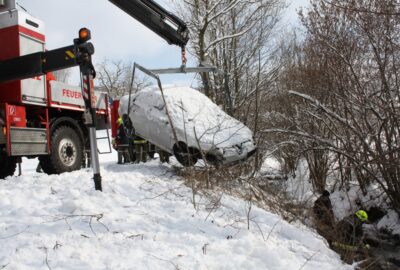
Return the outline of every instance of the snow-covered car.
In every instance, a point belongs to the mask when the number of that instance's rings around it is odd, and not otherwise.
[[[256,152],[256,147],[254,143],[252,131],[242,123],[228,115],[207,97],[195,89],[188,87],[167,87],[163,89],[164,99],[158,87],[148,87],[131,96],[131,103],[129,116],[132,121],[136,134],[146,139],[161,149],[175,156],[182,165],[187,166],[195,164],[198,159],[204,159],[213,164],[231,164],[246,159]],[[120,101],[119,115],[127,114],[129,100],[129,96],[124,96]]]

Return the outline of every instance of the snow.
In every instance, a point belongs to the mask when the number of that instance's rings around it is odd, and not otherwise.
[[[10,177],[0,183],[0,269],[273,269],[355,269],[351,266],[342,264],[338,255],[329,249],[323,239],[305,226],[288,224],[279,216],[253,206],[251,212],[250,230],[247,229],[246,202],[237,198],[221,194],[213,194],[221,197],[220,205],[216,210],[208,196],[196,195],[196,209],[192,201],[192,192],[174,172],[172,165],[163,165],[158,160],[132,165],[116,165],[116,152],[100,156],[104,193],[94,191],[91,170],[85,169],[74,172],[50,176],[35,172],[37,160],[24,160],[23,175]]]
[[[377,227],[379,229],[385,229],[392,233],[393,235],[397,235],[400,236],[400,218],[398,214],[393,210],[389,210],[387,215],[386,215],[378,222]]]
[[[309,202],[313,202],[317,197],[314,193],[312,189],[312,185],[309,180],[308,168],[305,160],[300,160],[294,175],[288,174],[286,180],[282,182],[281,186],[284,190],[295,202],[299,202],[303,203],[308,201]],[[261,173],[264,174],[281,175],[281,166],[277,159],[271,157],[267,157],[263,164],[261,168]]]

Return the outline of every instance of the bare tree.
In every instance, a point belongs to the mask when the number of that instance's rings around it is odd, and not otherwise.
[[[256,92],[269,76],[265,76],[273,65],[269,61],[274,48],[270,39],[275,30],[280,17],[280,13],[284,6],[282,0],[243,1],[235,0],[190,0],[188,1],[175,1],[178,12],[188,21],[191,35],[190,51],[196,57],[199,62],[208,62],[222,69],[224,74],[202,74],[202,82],[205,94],[213,99],[219,104],[225,105],[228,111],[232,113],[244,105],[244,98],[254,98]]]
[[[125,63],[120,60],[116,61],[116,60],[111,61],[106,59],[97,67],[98,77],[101,87],[105,89],[110,96],[114,98],[119,98],[125,95],[129,94],[130,89],[131,89],[133,65]],[[140,90],[149,85],[149,81],[145,78],[141,78],[135,77],[133,83],[132,92],[134,93]]]
[[[231,115],[241,120],[253,130],[258,145],[260,145],[260,151],[256,155],[254,170],[259,167],[263,159],[263,144],[265,140],[264,135],[258,132],[263,129],[261,117],[265,112],[263,105],[266,100],[279,68],[279,63],[275,55],[277,45],[274,39],[278,29],[278,23],[281,17],[281,13],[285,5],[284,0],[267,0],[251,1],[229,0],[195,0],[179,1],[175,0],[175,8],[182,18],[186,20],[190,29],[190,37],[189,52],[196,58],[199,63],[206,62],[218,67],[222,72],[213,74],[201,74],[201,83],[204,93]]]
[[[288,121],[279,128],[274,127],[270,130],[302,143],[304,150],[328,151],[330,156],[335,155],[342,182],[354,180],[358,181],[360,187],[365,194],[369,184],[376,183],[382,188],[396,210],[400,212],[400,129],[399,106],[400,94],[399,90],[400,45],[400,18],[398,14],[400,7],[396,1],[360,0],[349,1],[339,0],[313,1],[310,10],[301,18],[306,30],[306,36],[304,41],[295,52],[296,59],[281,75],[284,80],[278,84],[286,90],[285,95],[290,96],[291,105],[297,108],[293,114],[287,116]]]
[[[62,69],[64,70],[60,70],[53,72],[52,72],[56,79],[56,81],[67,83],[71,75],[71,69]]]

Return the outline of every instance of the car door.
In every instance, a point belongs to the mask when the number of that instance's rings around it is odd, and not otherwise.
[[[137,133],[159,147],[169,151],[173,148],[171,144],[172,132],[165,109],[165,105],[160,94],[156,88],[150,91],[144,91],[138,94],[134,100],[133,111],[133,118],[132,120]]]
[[[132,101],[130,117],[132,121],[133,125],[134,128],[137,135],[147,138],[148,136],[148,128],[146,124],[147,122],[147,116],[148,112],[147,112],[145,104],[141,101],[143,97],[141,92],[134,97]]]
[[[153,98],[153,104],[149,107],[151,107],[151,111],[148,124],[149,130],[149,139],[154,143],[165,150],[172,150],[173,144],[173,135],[172,131],[166,111],[166,106],[162,98],[161,93],[155,92]]]

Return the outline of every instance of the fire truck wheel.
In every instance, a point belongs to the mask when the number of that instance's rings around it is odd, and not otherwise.
[[[7,177],[8,176],[12,176],[14,173],[16,169],[17,160],[13,157],[8,157],[8,156],[3,150],[0,154],[0,179],[3,179]]]
[[[43,171],[48,174],[58,174],[71,171],[78,170],[81,168],[83,157],[83,149],[82,144],[76,131],[70,127],[66,126],[61,126],[54,131],[51,140],[51,154],[47,156],[43,156],[39,158]]]

